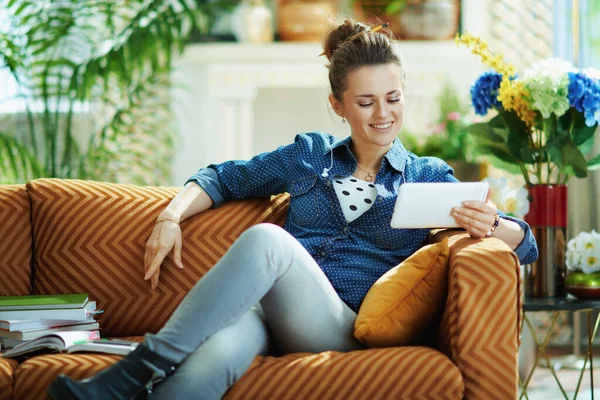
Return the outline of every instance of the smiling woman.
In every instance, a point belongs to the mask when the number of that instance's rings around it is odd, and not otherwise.
[[[245,231],[206,276],[195,285],[163,328],[156,334],[148,334],[135,351],[97,376],[80,383],[61,376],[49,388],[51,398],[102,398],[118,393],[120,398],[129,398],[163,380],[156,388],[156,398],[198,398],[198,393],[207,394],[202,398],[220,399],[251,365],[255,355],[265,353],[268,343],[285,353],[333,350],[343,352],[364,349],[364,345],[353,335],[356,316],[369,289],[382,275],[420,249],[430,229],[392,229],[390,222],[399,187],[406,182],[456,182],[451,168],[442,160],[432,157],[418,157],[405,149],[396,136],[403,124],[404,102],[404,72],[390,33],[382,26],[374,27],[353,21],[346,21],[326,35],[323,54],[329,59],[330,103],[339,116],[348,120],[352,134],[343,140],[322,132],[298,134],[294,142],[246,160],[238,160],[208,165],[189,178],[185,185],[161,214],[147,242],[144,273],[154,289],[158,285],[161,263],[171,251],[179,260],[182,247],[180,221],[228,201],[290,192],[288,215],[283,228],[269,224],[259,224]],[[499,221],[492,235],[510,244],[523,263],[532,262],[538,255],[528,224],[508,216],[499,218],[492,202],[473,201],[460,207],[454,219],[474,237],[482,237]]]

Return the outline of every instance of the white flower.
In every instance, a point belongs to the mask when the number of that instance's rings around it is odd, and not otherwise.
[[[499,178],[486,178],[483,180],[489,183],[492,190],[492,194],[490,199],[496,206],[499,210],[516,217],[522,219],[529,211],[530,204],[528,198],[528,192],[524,187],[512,188],[508,185],[508,180],[504,177]]]
[[[580,252],[584,252],[591,251],[599,247],[600,243],[598,243],[594,239],[591,233],[585,232],[581,232],[575,239],[577,248]]]
[[[488,177],[484,179],[483,178],[483,182],[487,182],[490,186],[491,190],[491,195],[490,199],[492,203],[494,203],[501,211],[504,204],[504,199],[505,197],[504,192],[508,190],[508,182],[505,177],[495,178]]]
[[[522,78],[526,88],[530,93],[533,102],[532,107],[540,112],[544,118],[549,118],[553,112],[560,117],[569,109],[568,92],[569,79],[568,72],[576,72],[576,70],[570,62],[559,59],[551,58],[536,63],[526,70]]]
[[[533,64],[527,69],[524,71],[523,78],[534,78],[540,76],[549,76],[558,81],[569,72],[576,72],[576,69],[571,62],[562,59],[554,58],[549,58],[537,62]]]
[[[586,273],[591,273],[600,271],[600,234],[594,230],[591,232],[581,232],[574,238],[568,241],[566,255],[566,265],[569,270],[580,270]]]
[[[581,258],[580,263],[582,271],[587,274],[600,271],[600,248],[596,247],[595,249],[589,251],[585,251],[581,252]]]
[[[517,189],[510,189],[505,192],[504,207],[503,211],[518,218],[522,219],[529,212],[530,204],[528,198],[528,191],[522,187]]]
[[[600,80],[600,70],[597,69],[592,67],[591,67],[584,69],[582,72],[592,79],[596,79]]]
[[[567,268],[571,271],[576,271],[581,270],[581,266],[580,263],[581,259],[581,255],[573,248],[568,248],[566,252],[566,264]]]

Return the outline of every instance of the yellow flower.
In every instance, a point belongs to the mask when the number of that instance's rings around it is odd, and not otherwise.
[[[503,54],[494,54],[489,50],[487,42],[477,37],[472,36],[468,31],[463,34],[454,36],[456,45],[464,44],[474,54],[480,56],[482,63],[491,67],[504,76],[498,92],[498,100],[502,102],[503,108],[508,111],[514,109],[517,114],[528,126],[532,126],[534,121],[535,113],[529,106],[527,99],[530,95],[521,82],[516,81],[509,79],[515,75],[515,66],[505,63],[503,59]]]
[[[529,93],[524,87],[522,82],[511,80],[504,75],[498,91],[498,100],[501,101],[504,109],[509,110],[514,109],[518,116],[529,126],[533,125],[535,116],[535,112],[529,108],[529,104],[526,99],[531,95]]]

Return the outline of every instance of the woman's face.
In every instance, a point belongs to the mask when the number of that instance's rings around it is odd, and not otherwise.
[[[389,147],[401,129],[403,121],[404,103],[404,96],[402,84],[402,72],[400,66],[393,64],[360,67],[347,75],[347,89],[342,96],[342,102],[337,101],[331,94],[330,99],[333,108],[339,116],[346,118],[351,127],[353,141],[360,145],[369,145]]]

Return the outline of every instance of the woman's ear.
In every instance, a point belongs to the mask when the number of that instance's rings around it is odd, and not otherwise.
[[[332,108],[337,115],[341,117],[344,117],[342,109],[342,105],[341,102],[338,101],[333,94],[330,94],[329,97],[329,101],[332,107]]]

